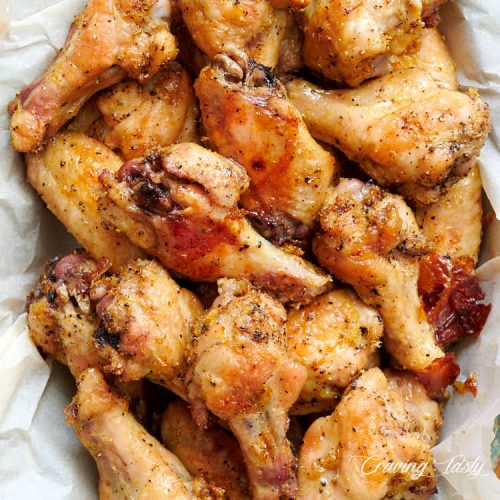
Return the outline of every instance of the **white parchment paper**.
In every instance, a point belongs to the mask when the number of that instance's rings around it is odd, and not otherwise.
[[[25,297],[39,275],[46,259],[70,250],[75,243],[61,225],[51,216],[26,182],[23,161],[10,149],[9,120],[5,107],[19,90],[36,78],[50,62],[63,42],[71,19],[84,6],[85,0],[0,0],[0,190],[0,500],[89,500],[97,497],[95,466],[64,421],[63,410],[74,393],[74,383],[65,368],[44,361],[30,341],[26,331]],[[433,450],[437,466],[441,474],[439,499],[500,500],[500,482],[492,472],[490,452],[495,416],[500,413],[500,258],[485,263],[478,272],[488,299],[495,305],[479,341],[460,348],[458,358],[464,374],[473,369],[478,373],[479,393],[475,399],[468,395],[453,395],[445,410],[445,422],[441,443]],[[476,87],[490,105],[494,126],[490,139],[482,152],[482,173],[485,190],[498,217],[500,213],[500,23],[498,0],[459,0],[443,8],[442,28],[457,64],[458,76],[461,85]],[[497,222],[487,230],[484,254],[488,260],[500,254],[500,226]],[[484,465],[478,473],[450,472],[462,455],[467,464],[475,462]]]

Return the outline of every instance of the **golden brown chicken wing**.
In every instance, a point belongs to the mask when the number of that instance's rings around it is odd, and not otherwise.
[[[100,139],[112,149],[119,149],[127,160],[143,156],[156,147],[168,146],[176,142],[197,141],[196,120],[198,112],[190,77],[179,63],[171,63],[161,72],[156,75],[144,85],[132,80],[120,83],[100,95],[97,101],[98,107],[103,116],[107,129]]]
[[[306,432],[300,453],[299,474],[299,500],[333,499],[372,500],[388,498],[420,499],[429,498],[436,490],[436,482],[429,440],[425,430],[414,417],[415,413],[406,407],[415,403],[410,396],[410,401],[403,399],[401,391],[394,388],[379,368],[372,368],[359,377],[345,394],[331,416],[317,419]],[[433,413],[438,413],[437,404],[426,399],[425,404],[435,405]]]
[[[98,210],[98,200],[104,192],[98,179],[99,172],[104,168],[116,173],[122,164],[122,160],[108,148],[102,144],[82,134],[72,132],[60,133],[50,140],[46,148],[41,153],[25,155],[28,180],[45,202],[52,213],[64,224],[67,229],[94,258],[107,257],[111,262],[113,270],[118,270],[120,266],[133,259],[143,255],[142,251],[132,243],[126,235],[119,233],[104,221]]]
[[[273,68],[278,60],[280,43],[284,33],[286,21],[285,12],[276,11],[268,0],[209,0],[179,0],[183,20],[196,44],[202,51],[210,57],[235,49],[240,49],[245,51],[254,59],[260,63]]]
[[[414,68],[397,71],[352,90],[339,90],[325,91],[304,81],[296,80],[287,85],[290,99],[303,114],[306,123],[315,137],[336,146],[345,153],[348,158],[359,163],[362,169],[380,184],[396,189],[414,204],[427,204],[433,202],[452,184],[470,170],[489,132],[490,124],[488,107],[473,90],[464,93],[444,88],[433,80],[429,73],[421,69]]]
[[[359,181],[345,179],[333,190],[321,214],[321,233],[317,235],[314,244],[314,251],[320,263],[341,279],[353,286],[364,302],[377,308],[384,321],[385,330],[384,345],[397,366],[425,374],[432,380],[428,381],[430,393],[437,394],[456,378],[458,367],[444,353],[436,342],[433,330],[428,322],[418,294],[419,256],[428,252],[428,243],[421,234],[413,214],[401,197],[386,193],[372,184],[364,184]]]
[[[303,42],[303,34],[296,20],[296,17],[293,13],[289,12],[287,13],[285,30],[281,44],[279,54],[278,64],[275,70],[280,79],[288,78],[289,73],[295,73],[304,67],[303,54],[302,56]]]
[[[422,5],[420,0],[366,0],[362,2],[355,0],[315,0],[304,11],[303,27],[304,33],[304,60],[306,65],[330,79],[344,82],[353,87],[357,86],[366,79],[382,75],[390,71],[390,55],[401,54],[412,46],[418,39],[423,23],[421,19]]]
[[[299,113],[287,99],[284,87],[265,67],[257,64],[240,51],[231,55],[221,54],[215,57],[212,64],[202,71],[195,85],[200,104],[204,126],[211,144],[217,152],[236,161],[245,167],[250,178],[250,187],[242,194],[240,203],[258,223],[264,235],[279,243],[292,242],[303,239],[311,228],[324,200],[327,189],[331,182],[335,164],[332,156],[316,143],[309,133]]]
[[[128,75],[141,81],[145,81],[159,71],[164,63],[175,58],[177,51],[175,40],[169,31],[167,22],[155,16],[153,8],[157,0],[89,0],[87,5],[71,26],[64,47],[54,62],[40,78],[21,91],[15,101],[10,104],[12,144],[20,152],[31,152],[37,150],[45,140],[53,136],[81,107],[93,94],[122,80]]]
[[[209,483],[224,489],[226,495],[229,500],[243,500],[250,499],[247,475],[243,456],[237,440],[233,435],[215,423],[211,423],[205,429],[198,426],[193,419],[188,406],[184,401],[177,400],[169,404],[163,416],[161,426],[161,434],[163,443],[180,459],[192,475],[205,478]]]
[[[288,411],[299,395],[306,376],[306,369],[287,357],[285,328],[286,314],[284,309],[276,300],[252,287],[248,281],[219,280],[219,296],[194,331],[186,383],[188,398],[192,405],[193,416],[199,425],[206,426],[208,409],[223,420],[227,422],[239,441],[246,464],[253,497],[257,499],[278,499],[282,495],[286,497],[295,495],[296,489],[294,460],[286,434],[288,426]]]
[[[449,189],[448,193],[441,197],[434,203],[418,209],[415,215],[420,228],[425,237],[432,242],[437,253],[457,258],[465,256],[470,257],[475,264],[478,259],[481,240],[482,226],[482,186],[479,168],[477,164],[465,177],[461,179]]]
[[[98,369],[89,369],[82,374],[78,381],[78,391],[72,402],[66,409],[66,420],[74,429],[83,444],[95,459],[99,473],[99,497],[103,500],[128,500],[132,498],[140,500],[162,500],[169,498],[192,500],[194,495],[193,479],[177,457],[166,449],[137,422],[129,411],[127,401],[121,397],[108,386]]]
[[[168,268],[194,281],[215,281],[221,277],[247,278],[275,294],[283,301],[301,302],[322,293],[329,285],[330,279],[318,269],[300,258],[275,247],[257,233],[251,226],[237,206],[240,195],[248,186],[248,178],[243,167],[232,161],[192,143],[183,143],[164,149],[144,159],[129,162],[122,167],[116,176],[107,171],[100,177],[108,196],[101,203],[102,216],[130,237],[133,242],[158,259]]]
[[[127,383],[147,378],[166,387],[184,397],[184,386],[183,379],[186,367],[186,348],[190,341],[190,325],[203,309],[197,298],[190,292],[179,287],[157,262],[137,259],[124,266],[118,274],[105,274],[107,267],[106,260],[95,261],[83,252],[77,252],[51,262],[29,299],[28,322],[31,337],[41,349],[69,367],[75,377],[88,367],[98,367]]]
[[[308,376],[298,400],[293,409],[294,414],[308,413],[333,409],[344,388],[371,362],[378,348],[383,332],[382,319],[373,308],[366,306],[352,291],[339,289],[318,297],[310,304],[298,310],[293,310],[288,313],[287,329],[288,351],[291,358],[307,367]]]

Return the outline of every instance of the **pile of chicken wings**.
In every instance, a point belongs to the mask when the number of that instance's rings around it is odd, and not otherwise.
[[[440,0],[90,0],[71,26],[64,46],[44,75],[20,92],[10,106],[12,145],[25,156],[28,181],[83,248],[50,261],[28,300],[29,333],[41,351],[67,366],[77,381],[78,389],[65,417],[97,463],[101,499],[338,499],[429,498],[437,488],[430,448],[438,441],[444,402],[460,370],[449,347],[464,337],[478,337],[490,310],[475,275],[482,230],[481,181],[476,159],[490,129],[489,110],[475,89],[458,89],[453,62],[438,28]]]

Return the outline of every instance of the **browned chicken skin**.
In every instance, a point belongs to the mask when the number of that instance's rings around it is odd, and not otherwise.
[[[104,257],[110,260],[112,268],[115,272],[125,263],[143,255],[142,251],[132,243],[126,235],[118,232],[103,219],[98,209],[98,200],[103,196],[104,191],[98,179],[99,172],[105,167],[112,172],[118,171],[123,161],[108,148],[99,142],[83,134],[72,132],[66,132],[57,135],[49,141],[46,147],[41,153],[25,155],[28,181],[43,199],[52,213],[64,224],[67,229],[94,258]]]
[[[294,460],[286,434],[288,426],[288,411],[299,395],[306,376],[305,368],[289,359],[286,352],[285,310],[276,300],[252,287],[247,281],[221,280],[219,284],[220,295],[195,329],[189,361],[190,368],[186,380],[188,397],[192,404],[193,416],[199,425],[206,426],[208,410],[227,422],[239,441],[246,464],[253,497],[257,499],[277,499],[281,496],[293,497],[296,492]]]
[[[424,412],[439,427],[440,413],[437,403],[430,401],[422,388],[414,398],[410,387],[399,387],[397,383],[405,384],[404,380],[390,382],[379,368],[372,368],[359,377],[345,394],[331,416],[317,419],[306,432],[300,453],[299,474],[299,500],[337,499],[350,500],[374,500],[387,498],[408,499],[429,499],[436,489],[436,479],[430,450],[431,442],[425,426],[420,419]]]
[[[85,8],[72,24],[64,46],[54,62],[39,79],[24,89],[10,106],[12,142],[16,150],[23,152],[37,151],[45,140],[53,136],[81,107],[93,94],[122,80],[128,75],[141,81],[145,81],[159,71],[164,63],[175,58],[177,53],[175,40],[169,31],[167,22],[155,17],[153,10],[156,0],[89,0]]]
[[[366,84],[356,89],[325,91],[303,80],[298,80],[288,83],[287,88],[291,100],[303,114],[305,121],[314,137],[334,145],[344,152],[350,160],[358,162],[362,169],[381,185],[395,188],[413,204],[424,205],[435,201],[451,185],[470,171],[490,129],[489,108],[472,89],[468,94],[445,88],[423,69],[410,68],[396,71]]]
[[[298,310],[289,311],[286,328],[289,354],[291,358],[307,367],[308,376],[299,398],[292,411],[296,414],[300,414],[333,409],[344,388],[365,368],[371,363],[380,343],[383,331],[382,319],[373,308],[366,305],[350,290],[337,289],[314,299],[312,303]]]
[[[106,129],[100,138],[111,149],[119,149],[126,159],[141,157],[154,148],[168,146],[176,142],[197,141],[196,122],[198,111],[190,77],[178,63],[170,63],[165,70],[159,73],[143,85],[131,80],[120,83],[98,96],[97,105],[103,117]]]
[[[147,378],[166,387],[184,397],[184,386],[183,379],[186,367],[186,349],[190,341],[190,325],[203,310],[200,303],[192,293],[179,287],[157,262],[137,259],[124,266],[118,274],[104,274],[108,266],[105,260],[95,261],[83,252],[77,252],[51,263],[29,298],[28,323],[31,337],[41,349],[69,367],[75,377],[88,367],[98,367],[126,382],[135,381]]]
[[[332,156],[316,143],[309,133],[299,113],[287,98],[284,86],[264,67],[257,64],[240,51],[230,55],[222,54],[216,56],[211,65],[202,70],[195,86],[202,113],[203,123],[212,147],[219,153],[236,161],[245,167],[250,179],[250,187],[242,194],[240,203],[258,223],[264,235],[279,243],[292,242],[303,239],[311,228],[320,209],[333,176],[335,164]]]
[[[420,232],[413,214],[401,197],[384,192],[372,184],[364,184],[359,181],[345,179],[333,190],[321,214],[321,231],[315,238],[314,251],[320,263],[341,279],[353,286],[361,298],[367,303],[377,308],[383,318],[385,328],[384,345],[397,366],[437,377],[436,384],[443,388],[454,380],[458,374],[456,365],[448,358],[437,344],[432,327],[428,322],[418,294],[419,256],[428,252],[428,244]],[[442,371],[443,363],[447,369]]]
[[[330,79],[344,82],[353,87],[357,86],[366,79],[382,75],[390,71],[390,55],[401,54],[417,42],[423,24],[421,20],[422,8],[420,0],[366,0],[362,2],[355,0],[314,0],[304,12],[303,24],[304,36],[304,60],[307,66]]]
[[[217,54],[237,49],[244,50],[251,57],[260,63],[273,68],[278,60],[280,43],[283,37],[286,21],[285,12],[276,11],[268,0],[194,0],[179,0],[183,20],[196,44],[201,50],[211,58]]]
[[[127,401],[121,397],[108,386],[98,369],[90,369],[82,373],[78,381],[78,392],[66,410],[67,423],[72,426],[83,444],[95,459],[99,473],[99,499],[104,500],[134,499],[141,500],[163,500],[170,498],[191,500],[195,498],[193,481],[190,475],[177,457],[166,449],[137,422],[129,411]]]
[[[191,474],[206,479],[209,483],[224,489],[226,495],[229,500],[243,500],[250,499],[247,475],[242,453],[237,440],[233,435],[215,423],[211,423],[205,429],[198,426],[193,419],[188,406],[184,401],[178,400],[170,403],[162,418],[161,431],[162,441],[183,463]]]
[[[101,205],[102,216],[130,238],[135,244],[157,258],[168,268],[194,281],[214,281],[222,277],[247,278],[264,289],[276,294],[282,301],[300,302],[309,300],[327,289],[331,280],[318,269],[297,256],[289,254],[269,243],[253,229],[237,206],[240,195],[248,186],[248,178],[244,169],[235,162],[192,143],[183,143],[161,150],[146,158],[126,163],[116,176],[104,171],[101,180],[107,194]]]

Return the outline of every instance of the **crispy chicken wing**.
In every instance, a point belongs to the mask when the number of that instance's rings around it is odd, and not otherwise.
[[[199,425],[206,426],[208,410],[227,422],[239,441],[246,464],[253,497],[257,499],[277,499],[281,496],[293,496],[296,491],[294,460],[286,434],[288,426],[288,411],[299,395],[306,376],[306,369],[288,358],[286,351],[285,310],[276,300],[252,287],[249,282],[226,279],[219,281],[220,296],[194,330],[186,384],[188,397],[192,404],[193,416]]]
[[[384,345],[397,366],[425,374],[434,379],[434,385],[427,381],[431,393],[437,393],[456,378],[458,368],[450,357],[446,357],[436,342],[433,330],[428,322],[418,294],[419,255],[427,253],[428,245],[419,230],[413,214],[401,197],[387,193],[370,183],[364,184],[359,181],[345,179],[333,190],[321,214],[321,231],[316,237],[313,247],[319,262],[339,278],[353,286],[362,299],[368,304],[377,308],[383,318],[385,328]]]
[[[28,321],[31,337],[41,349],[69,367],[75,377],[88,367],[98,367],[125,382],[135,381],[147,378],[166,387],[184,397],[184,386],[183,379],[186,367],[186,348],[190,341],[190,325],[203,309],[197,298],[190,292],[179,287],[157,262],[138,259],[125,265],[118,274],[104,274],[108,266],[105,259],[95,261],[81,251],[52,261],[29,298]]]
[[[248,178],[243,167],[232,161],[192,143],[183,143],[164,149],[144,159],[126,163],[116,176],[107,171],[100,177],[108,196],[101,202],[101,214],[129,237],[133,242],[158,259],[168,268],[194,281],[215,281],[221,277],[247,278],[265,289],[274,293],[283,301],[301,302],[322,293],[329,285],[330,279],[318,269],[300,258],[275,247],[257,233],[251,226],[237,206],[240,195],[248,186]]]
[[[221,54],[215,57],[212,64],[202,71],[195,85],[200,104],[204,126],[211,144],[220,154],[233,159],[245,167],[250,178],[250,187],[242,194],[240,203],[259,224],[264,235],[280,243],[303,239],[311,227],[322,205],[334,171],[334,160],[310,135],[298,111],[287,99],[284,87],[265,67],[257,64],[240,51],[231,55]]]
[[[78,392],[65,412],[68,424],[72,426],[83,444],[96,461],[99,473],[99,496],[101,500],[135,499],[140,500],[162,500],[169,498],[192,500],[194,498],[192,478],[179,459],[165,448],[138,423],[129,411],[127,401],[114,392],[107,384],[98,369],[89,369],[82,374],[78,382]]]
[[[303,43],[303,34],[299,27],[294,14],[289,11],[287,14],[285,30],[280,48],[278,63],[276,70],[281,79],[287,78],[287,74],[296,72],[303,68],[304,64],[302,53]]]
[[[110,259],[114,271],[118,270],[122,264],[142,255],[142,251],[130,242],[127,236],[119,233],[103,220],[98,210],[98,200],[104,192],[98,179],[99,171],[105,167],[112,172],[117,172],[122,163],[121,159],[105,146],[93,139],[78,133],[69,132],[59,134],[50,140],[45,150],[37,154],[26,154],[27,175],[28,180],[45,202],[52,213],[65,225],[67,229],[94,258],[105,257]]]
[[[97,101],[98,106],[104,118],[107,129],[102,138],[103,142],[111,148],[120,150],[126,159],[141,157],[154,148],[171,145],[176,142],[197,141],[196,120],[198,112],[190,77],[179,63],[171,63],[161,72],[156,75],[144,85],[132,80],[120,83],[100,95]]]
[[[466,177],[461,179],[449,189],[448,193],[441,197],[433,204],[417,209],[416,218],[422,233],[432,242],[437,253],[455,258],[466,256],[472,259],[476,263],[478,259],[481,240],[482,226],[482,187],[479,167],[477,164]]]
[[[169,31],[167,22],[155,16],[153,8],[157,0],[88,0],[88,4],[71,26],[64,47],[54,62],[40,78],[24,89],[10,105],[12,142],[17,151],[28,152],[37,150],[45,140],[53,136],[81,107],[93,94],[124,79],[127,75],[145,81],[159,70],[165,62],[174,59],[177,54],[175,39]]]
[[[382,320],[375,310],[364,304],[352,291],[338,289],[317,298],[310,304],[298,310],[288,312],[287,330],[288,350],[291,358],[307,367],[308,377],[297,402],[294,407],[294,413],[309,413],[314,411],[331,410],[335,405],[343,390],[358,373],[370,363],[379,345],[383,332]]]
[[[193,419],[188,406],[184,401],[177,400],[169,404],[162,418],[161,431],[162,441],[183,463],[192,475],[205,478],[209,483],[224,489],[229,500],[240,500],[249,499],[248,481],[243,456],[237,440],[232,434],[213,422],[205,429],[198,426]]]
[[[422,31],[418,48],[411,52],[407,53],[391,58],[391,64],[394,69],[419,68],[427,71],[435,82],[442,87],[453,90],[457,90],[456,72],[455,65],[444,39],[438,28],[427,28]]]
[[[395,390],[379,368],[372,368],[359,377],[345,394],[331,416],[317,419],[306,432],[300,453],[299,472],[299,500],[333,499],[372,500],[388,498],[420,499],[429,498],[436,490],[436,482],[429,440],[425,430],[414,417],[414,412],[408,409],[399,389]],[[437,406],[435,402],[425,401],[430,404]]]
[[[366,79],[382,75],[390,70],[390,55],[401,54],[417,41],[423,24],[421,20],[422,5],[420,0],[366,0],[362,2],[355,0],[314,0],[304,12],[303,26],[304,34],[304,60],[306,65],[330,79],[344,82],[353,87],[357,86]]]
[[[202,51],[210,57],[235,49],[240,49],[245,51],[254,59],[260,63],[273,68],[278,60],[280,43],[284,33],[286,21],[286,16],[285,12],[276,11],[268,0],[240,0],[236,2],[232,0],[179,0],[183,20],[197,45]]]
[[[339,90],[325,91],[304,81],[296,80],[287,85],[290,99],[304,115],[305,121],[316,138],[334,145],[344,152],[348,158],[359,163],[362,169],[381,185],[395,188],[414,204],[427,204],[433,202],[455,181],[469,172],[486,138],[490,128],[488,107],[473,90],[464,93],[444,88],[433,80],[430,74],[424,70],[415,68],[397,71],[352,90]]]

